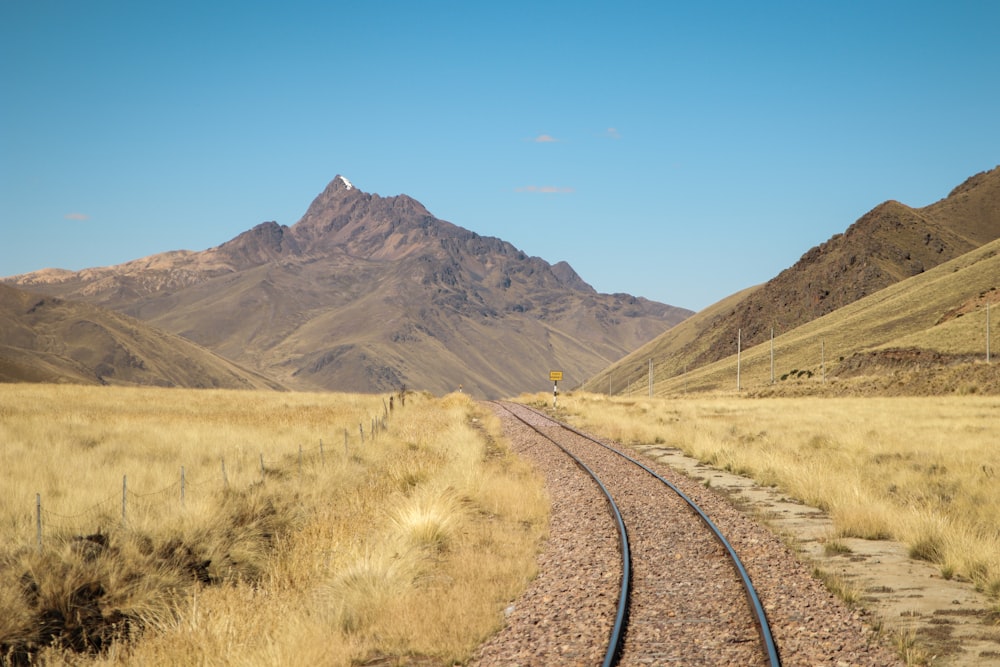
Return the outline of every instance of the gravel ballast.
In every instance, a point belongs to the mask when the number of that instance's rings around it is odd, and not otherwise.
[[[681,500],[654,477],[587,440],[559,428],[523,406],[504,404],[578,456],[599,476],[618,503],[627,527],[632,551],[632,599],[620,665],[768,665],[740,582],[722,547]],[[494,405],[512,449],[530,461],[544,478],[552,504],[549,536],[539,560],[539,574],[525,593],[508,608],[505,628],[479,649],[473,665],[601,665],[614,621],[622,574],[619,538],[605,498],[596,485],[562,451],[499,407]],[[784,665],[903,665],[879,639],[861,615],[827,591],[779,539],[712,491],[669,468],[644,460],[645,464],[679,488],[708,514],[738,553],[758,592]]]

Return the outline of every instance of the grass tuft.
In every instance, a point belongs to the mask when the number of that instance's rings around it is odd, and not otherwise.
[[[908,553],[911,558],[927,561],[933,563],[940,563],[943,559],[944,552],[943,539],[937,535],[921,535],[910,545]]]
[[[395,512],[393,521],[404,542],[419,549],[426,549],[435,553],[447,550],[451,542],[458,521],[456,516],[460,511],[460,505],[451,493],[443,493],[423,494],[407,500],[405,504]]]
[[[830,540],[825,542],[823,547],[825,555],[830,556],[848,555],[854,552],[852,549],[841,541],[839,540]]]
[[[813,576],[824,584],[829,591],[841,599],[850,606],[854,607],[860,603],[862,599],[862,592],[838,576],[815,567],[813,571]]]

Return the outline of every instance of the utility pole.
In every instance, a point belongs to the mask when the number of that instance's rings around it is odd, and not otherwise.
[[[651,357],[649,361],[649,367],[648,376],[649,390],[648,388],[649,397],[653,397],[653,361]]]
[[[741,391],[741,329],[742,328],[738,329],[737,352],[737,392]]]
[[[826,381],[825,360],[825,340],[821,340],[821,358],[822,380],[825,384]]]
[[[772,325],[771,329],[770,346],[770,381],[773,385],[775,380],[774,369],[774,329]]]

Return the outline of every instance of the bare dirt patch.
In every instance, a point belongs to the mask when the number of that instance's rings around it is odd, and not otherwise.
[[[917,647],[930,657],[929,664],[951,667],[1000,665],[1000,620],[989,598],[975,590],[971,583],[955,578],[946,580],[935,565],[910,558],[907,545],[897,542],[834,537],[833,522],[824,512],[787,497],[775,488],[760,486],[750,479],[710,467],[674,448],[659,446],[637,446],[637,450],[657,461],[668,465],[726,494],[736,504],[781,535],[810,563],[821,572],[835,577],[859,593],[860,603],[883,621],[885,629],[902,637],[912,637]]]

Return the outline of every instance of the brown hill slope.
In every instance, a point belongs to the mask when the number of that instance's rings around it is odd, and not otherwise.
[[[741,390],[754,395],[847,395],[868,394],[891,395],[931,395],[970,392],[1000,394],[1000,247],[1000,238],[937,267],[897,283],[784,334],[774,339],[775,382],[771,382],[771,345],[759,345],[743,351],[738,362]],[[663,394],[691,391],[736,391],[738,359],[733,355],[680,376],[668,377],[664,372],[654,388]],[[986,363],[987,339],[992,351],[991,363]]]
[[[279,389],[279,385],[232,363],[180,337],[162,332],[132,318],[89,304],[42,296],[0,284],[0,382],[68,382],[86,384],[104,384],[263,389]]]
[[[806,252],[796,264],[764,284],[732,296],[694,316],[589,380],[585,388],[607,392],[609,372],[617,393],[628,376],[644,373],[650,357],[664,360],[659,371],[665,379],[736,354],[738,334],[744,351],[769,340],[773,329],[777,337],[883,289],[960,256],[1000,236],[1000,167],[971,177],[938,202],[916,210],[891,200],[878,206],[850,226],[847,231]]]
[[[362,192],[338,175],[313,202],[301,220],[291,227],[266,222],[206,252],[170,252],[116,266],[75,272],[44,271],[13,278],[15,283],[51,294],[84,299],[146,320],[158,327],[179,334],[295,388],[364,391],[394,390],[402,385],[443,393],[462,386],[478,395],[503,396],[546,386],[550,368],[563,369],[568,382],[579,382],[686,317],[690,311],[622,294],[599,294],[563,262],[554,266],[497,238],[484,237],[432,216],[418,201],[406,196],[386,197]]]

